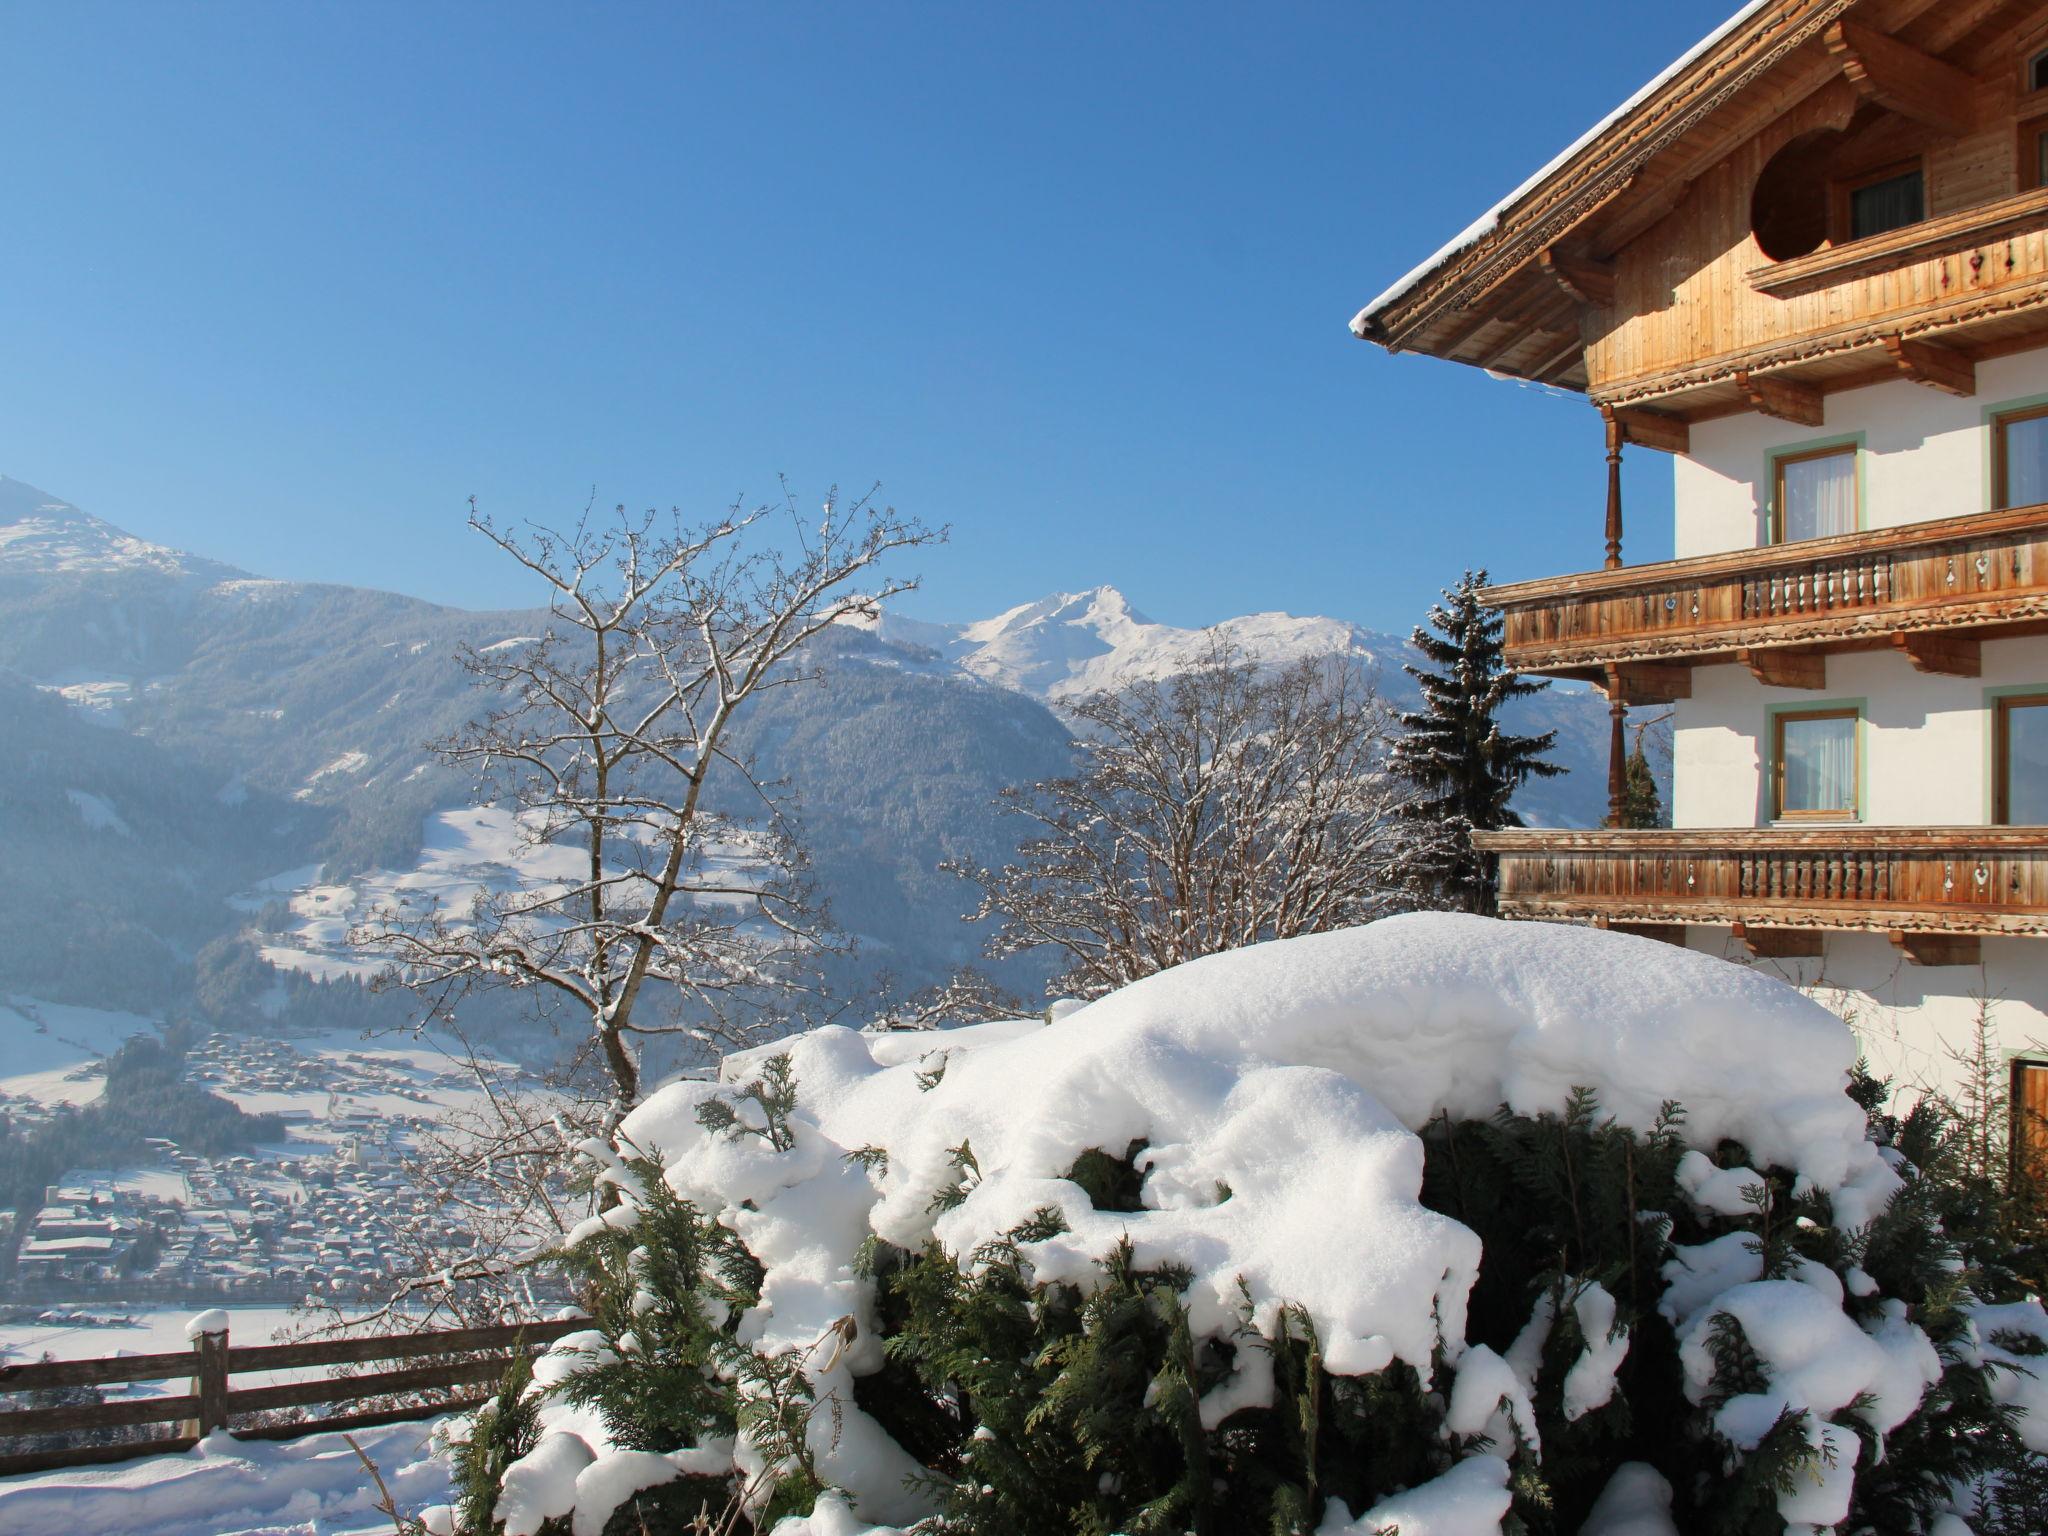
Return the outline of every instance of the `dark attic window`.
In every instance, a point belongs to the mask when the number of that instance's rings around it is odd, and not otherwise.
[[[1922,170],[1917,167],[1895,171],[1852,185],[1848,190],[1849,216],[1848,237],[1853,240],[1875,235],[1916,223],[1924,218],[1924,187]]]
[[[2042,49],[2030,58],[2027,67],[2027,89],[2031,91],[2048,89],[2048,49]]]
[[[1839,136],[1832,133],[1806,134],[1781,147],[1765,165],[1752,192],[1751,229],[1763,254],[1775,262],[1809,254],[1828,239],[1828,194],[1825,159]]]

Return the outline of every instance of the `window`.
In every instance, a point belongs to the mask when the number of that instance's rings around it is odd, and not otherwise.
[[[1852,240],[1865,238],[1916,223],[1924,218],[1923,171],[1917,165],[1909,168],[1894,167],[1887,171],[1847,184],[1847,238]]]
[[[1994,819],[1997,824],[2034,826],[2048,825],[2048,692],[1997,699],[1993,705]]]
[[[2031,55],[2027,65],[2025,89],[2030,91],[2048,89],[2048,48]]]
[[[1858,520],[1858,453],[1854,443],[1778,455],[1774,459],[1771,542],[1783,543],[1856,531]]]
[[[2048,405],[2000,414],[1993,419],[1994,495],[1997,508],[2029,506],[2048,501]]]
[[[1772,820],[1811,818],[1843,819],[1857,816],[1859,710],[1852,708],[1783,713],[1773,716]]]
[[[2048,187],[2048,117],[2036,117],[2020,123],[2018,149],[2019,185],[2021,190]]]
[[[2048,1062],[2015,1058],[2012,1062],[2009,1105],[2012,1162],[2015,1175],[2021,1179],[2038,1180],[2048,1171]]]

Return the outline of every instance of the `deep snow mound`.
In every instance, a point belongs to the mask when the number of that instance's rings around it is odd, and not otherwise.
[[[1833,1198],[1840,1225],[1868,1221],[1899,1187],[1844,1091],[1857,1049],[1843,1022],[1786,986],[1718,959],[1627,935],[1424,913],[1208,957],[1058,1016],[914,1035],[823,1029],[729,1058],[718,1082],[665,1086],[623,1122],[620,1149],[659,1160],[670,1186],[737,1234],[766,1272],[739,1336],[752,1349],[826,1358],[807,1371],[835,1413],[810,1436],[820,1477],[850,1492],[865,1519],[907,1523],[928,1510],[904,1482],[916,1466],[853,1402],[851,1380],[881,1368],[881,1339],[858,1253],[871,1236],[911,1251],[934,1239],[967,1270],[984,1245],[1029,1230],[1017,1247],[1037,1280],[1096,1285],[1102,1260],[1128,1241],[1140,1266],[1185,1265],[1194,1275],[1182,1297],[1196,1338],[1239,1338],[1247,1324],[1271,1338],[1285,1309],[1310,1319],[1331,1373],[1361,1376],[1403,1361],[1427,1381],[1437,1360],[1456,1368],[1466,1358],[1465,1307],[1481,1261],[1478,1235],[1420,1202],[1424,1149],[1415,1133],[1435,1118],[1554,1112],[1576,1087],[1596,1090],[1602,1115],[1647,1132],[1675,1100],[1690,1144],[1711,1149],[1728,1137]],[[1272,1397],[1268,1356],[1243,1349],[1236,1371],[1201,1400],[1205,1426]],[[1099,1209],[1070,1174],[1089,1151],[1128,1161],[1141,1180],[1135,1209]],[[730,1130],[762,1122],[743,1086],[785,1056],[798,1093],[782,1139]],[[1627,1343],[1621,1336],[1586,1355],[1586,1390],[1597,1401]],[[555,1427],[608,1451],[587,1414],[557,1414]],[[821,1352],[817,1343],[849,1315],[860,1325],[850,1347]],[[1493,1352],[1471,1348],[1473,1380],[1508,1379]],[[758,1471],[742,1436],[736,1465]]]

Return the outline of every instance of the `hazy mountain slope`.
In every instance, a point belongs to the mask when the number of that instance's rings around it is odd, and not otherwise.
[[[737,732],[739,749],[787,777],[814,856],[816,877],[842,927],[864,940],[870,962],[913,984],[929,982],[970,961],[996,971],[1018,990],[1036,990],[1046,967],[1026,961],[993,968],[977,958],[985,935],[960,920],[973,903],[973,887],[937,868],[949,858],[994,865],[1014,855],[1018,828],[990,804],[1003,786],[1065,773],[1071,762],[1071,735],[1045,708],[1018,693],[986,685],[942,666],[920,667],[915,658],[870,636],[844,631],[820,637],[817,682],[765,694]]]
[[[456,730],[480,705],[454,655],[461,641],[481,646],[541,630],[545,612],[467,613],[384,592],[264,580],[148,546],[55,499],[9,481],[7,505],[28,507],[34,535],[0,543],[0,662],[42,689],[26,696],[67,725],[67,759],[82,765],[147,744],[167,777],[209,793],[291,807],[290,829],[244,877],[247,883],[290,868],[326,864],[331,876],[412,867],[426,815],[470,801],[469,781],[434,762],[422,744]],[[981,939],[960,922],[967,888],[935,868],[949,856],[999,862],[1015,845],[989,807],[1003,785],[1059,772],[1066,760],[1068,733],[1039,703],[978,681],[930,654],[850,633],[826,637],[818,681],[765,695],[745,720],[739,745],[757,757],[762,775],[795,788],[821,883],[842,923],[867,943],[866,971],[882,965],[921,985],[975,954]],[[180,937],[186,953],[245,920],[209,888]],[[0,991],[15,986],[16,964],[0,944]],[[56,844],[23,851],[24,862],[62,857]],[[1013,984],[1032,985],[1036,966],[1011,965]]]
[[[269,901],[265,922],[282,933],[302,919],[284,909],[292,881],[234,909],[225,898],[289,869],[303,886],[323,864],[329,878],[414,867],[426,816],[471,802],[472,785],[434,762],[423,744],[456,730],[479,706],[454,652],[540,632],[544,612],[468,613],[381,591],[266,580],[148,543],[20,482],[0,480],[0,669],[16,674],[0,703],[0,741],[37,743],[35,752],[1,752],[0,990],[144,1008],[190,992],[192,955],[206,948],[198,985],[205,998],[232,996],[242,1012],[284,996],[218,943]],[[976,956],[983,935],[960,922],[970,890],[936,868],[949,857],[996,864],[1013,851],[1017,827],[991,809],[999,789],[1060,773],[1069,761],[1069,733],[1052,711],[1079,691],[1170,674],[1207,648],[1204,633],[1150,622],[1111,587],[1048,598],[969,625],[936,625],[887,615],[874,628],[839,628],[819,646],[817,681],[763,696],[742,723],[738,746],[795,791],[821,890],[867,951],[851,982],[884,968],[917,986]],[[1604,794],[1605,709],[1596,697],[1552,691],[1521,709],[1517,727],[1560,730],[1559,758],[1581,771],[1532,789],[1517,802],[1532,821],[1584,824],[1598,819]],[[1391,699],[1412,701],[1405,643],[1336,620],[1264,613],[1223,626],[1243,648],[1270,661],[1343,652],[1374,668]],[[1029,991],[1039,968],[1017,961],[1004,979]]]
[[[0,848],[0,993],[152,1012],[180,1005],[190,989],[191,960],[232,918],[226,899],[287,862],[322,834],[326,813],[255,791],[222,794],[220,777],[147,739],[98,727],[62,701],[9,674],[0,677]]]

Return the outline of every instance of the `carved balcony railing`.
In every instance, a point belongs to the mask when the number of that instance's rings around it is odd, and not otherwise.
[[[1590,920],[1607,925],[1650,928],[1689,924],[1732,926],[1760,954],[1818,954],[1817,934],[1827,930],[1886,933],[1910,958],[1936,964],[1974,960],[1974,941],[1983,936],[2048,936],[2048,827],[1886,827],[1857,824],[1821,827],[1648,830],[1520,830],[1474,834],[1475,843],[1498,857],[1500,909],[1508,917]]]
[[[1612,687],[1617,672],[1631,703],[1685,696],[1691,664],[1744,662],[1765,682],[1808,688],[1825,687],[1824,657],[1830,651],[1896,646],[1921,670],[1976,675],[1979,639],[2048,628],[2048,504],[1490,588],[1485,600],[1504,611],[1506,662],[1518,671],[1584,678]]]

